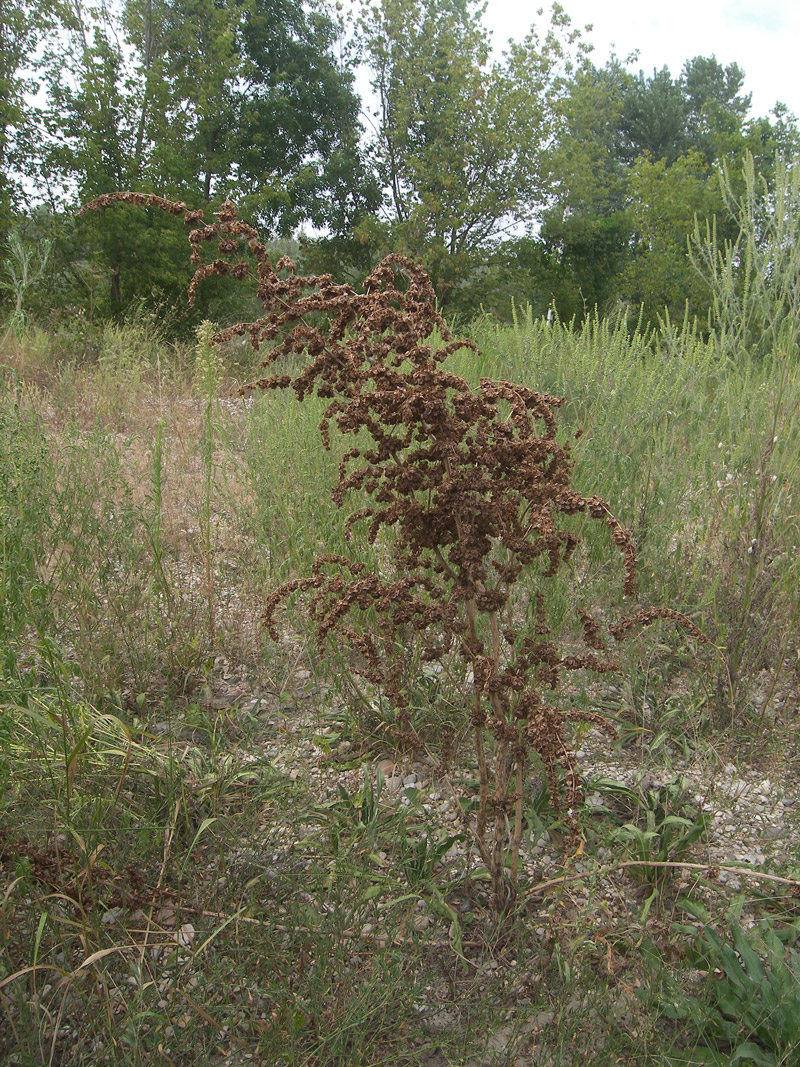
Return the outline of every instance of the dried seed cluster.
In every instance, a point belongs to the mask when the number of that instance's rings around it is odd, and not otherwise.
[[[585,651],[564,655],[553,643],[541,592],[528,597],[526,625],[519,624],[522,573],[541,581],[555,576],[579,543],[568,518],[580,513],[605,524],[622,560],[624,593],[635,590],[636,559],[631,538],[600,497],[583,497],[572,488],[569,450],[557,441],[555,412],[563,400],[505,381],[482,380],[478,390],[444,368],[450,354],[473,347],[471,341],[453,340],[437,311],[429,278],[415,263],[397,254],[386,258],[367,278],[361,293],[326,276],[302,277],[286,257],[273,268],[256,229],[238,220],[233,204],[224,203],[214,223],[202,225],[202,213],[144,194],[124,193],[92,202],[90,209],[116,200],[154,206],[185,217],[196,271],[189,290],[190,302],[203,278],[220,274],[247,277],[254,259],[264,317],[223,330],[214,339],[218,344],[236,335],[248,336],[254,348],[270,343],[265,370],[286,356],[302,356],[304,368],[295,374],[270,373],[249,388],[292,388],[300,401],[313,394],[329,401],[320,427],[324,446],[329,447],[332,427],[358,441],[343,457],[332,497],[343,508],[354,490],[369,502],[346,516],[345,530],[381,544],[386,563],[377,574],[353,557],[320,555],[311,575],[286,582],[267,596],[264,618],[271,633],[277,638],[276,609],[294,593],[306,592],[320,642],[350,646],[353,670],[379,689],[396,709],[400,740],[420,744],[411,723],[406,649],[415,642],[423,662],[445,662],[470,682],[464,711],[473,733],[480,783],[480,802],[471,827],[492,879],[496,910],[504,910],[513,894],[522,834],[522,792],[531,752],[545,765],[554,802],[565,801],[572,812],[580,800],[580,780],[563,728],[566,720],[583,720],[611,729],[599,713],[560,709],[552,700],[565,670],[614,671],[600,624],[581,610]],[[616,640],[637,626],[668,616],[702,638],[691,622],[675,611],[651,609],[620,619],[607,629]],[[204,264],[201,245],[216,240],[218,257]],[[244,240],[252,259],[240,257]],[[511,844],[510,878],[505,862]]]

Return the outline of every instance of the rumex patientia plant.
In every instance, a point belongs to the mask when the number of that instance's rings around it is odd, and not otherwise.
[[[329,641],[348,650],[351,670],[374,686],[395,711],[397,740],[421,745],[412,724],[405,649],[416,642],[422,663],[442,663],[465,680],[464,714],[472,734],[479,781],[479,804],[464,814],[491,879],[494,910],[504,912],[512,901],[518,877],[526,774],[534,753],[545,767],[554,804],[566,806],[575,833],[581,781],[563,728],[568,720],[589,722],[613,733],[608,721],[593,711],[559,708],[555,697],[565,671],[589,670],[603,673],[616,669],[600,624],[581,609],[583,648],[562,653],[553,640],[541,587],[561,570],[579,543],[569,517],[581,514],[604,524],[621,559],[624,594],[635,591],[636,559],[631,537],[600,497],[584,497],[572,487],[569,449],[557,441],[556,411],[562,400],[510,382],[482,380],[477,390],[444,367],[454,351],[475,348],[471,341],[454,340],[436,309],[433,289],[426,273],[405,256],[390,255],[365,280],[362,293],[327,276],[303,277],[286,257],[273,267],[256,230],[238,219],[232,204],[223,203],[214,223],[202,225],[202,213],[148,194],[118,193],[96,199],[89,209],[120,201],[153,206],[185,217],[196,271],[188,292],[192,301],[202,279],[214,275],[251,276],[253,258],[264,316],[251,323],[241,322],[215,335],[216,344],[247,334],[255,349],[269,343],[265,370],[287,355],[303,359],[298,373],[270,373],[249,388],[292,388],[300,402],[312,394],[329,401],[320,426],[323,446],[329,448],[333,428],[357,442],[343,456],[332,498],[343,509],[354,489],[368,502],[345,517],[345,533],[381,545],[379,570],[341,554],[318,556],[311,574],[283,583],[267,595],[264,618],[272,637],[278,638],[277,609],[296,593],[305,594],[321,647]],[[605,628],[614,639],[659,617],[674,618],[700,637],[692,623],[671,609],[650,609],[625,616]],[[216,240],[219,257],[203,263],[202,245]],[[252,258],[241,258],[245,240]]]

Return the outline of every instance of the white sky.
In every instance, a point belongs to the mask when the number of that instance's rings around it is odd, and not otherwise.
[[[638,49],[641,56],[630,69],[635,72],[641,69],[648,75],[665,65],[677,76],[687,58],[715,55],[723,66],[735,61],[745,73],[744,91],[752,93],[752,113],[758,117],[767,115],[778,101],[785,103],[796,116],[800,116],[800,3],[796,0],[672,0],[668,3],[644,0],[560,0],[575,27],[594,25],[586,39],[595,45],[591,58],[596,66],[602,66],[613,50],[621,58]],[[510,37],[522,38],[533,22],[543,31],[549,21],[550,0],[488,0],[484,22],[493,33],[493,44],[499,51]],[[545,15],[537,16],[538,8],[545,7]]]

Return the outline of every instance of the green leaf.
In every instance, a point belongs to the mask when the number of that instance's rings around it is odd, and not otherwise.
[[[646,922],[652,905],[658,896],[658,889],[654,888],[648,897],[642,910],[639,921],[643,926]]]
[[[68,792],[71,794],[73,787],[75,774],[77,769],[78,757],[83,750],[94,727],[94,724],[86,728],[68,756],[66,764],[68,785]]]
[[[753,949],[746,934],[738,925],[733,925],[732,930],[733,941],[742,960],[748,976],[751,980],[761,982],[764,978],[764,970],[761,959]]]
[[[217,817],[207,817],[202,821],[197,830],[188,849],[183,863],[181,867],[180,876],[182,878],[188,862],[195,847],[205,831],[217,821]]]
[[[34,940],[33,963],[34,969],[37,965],[42,936],[48,916],[47,910],[43,910],[39,919]]]
[[[710,914],[707,908],[703,902],[690,897],[679,897],[676,905],[693,917],[704,923],[710,922]]]
[[[730,1061],[728,1056],[707,1047],[701,1046],[693,1050],[677,1054],[671,1053],[666,1056],[663,1062],[670,1067],[705,1067],[707,1065],[714,1065],[714,1067],[728,1067]]]
[[[731,1065],[744,1061],[751,1061],[758,1067],[777,1067],[778,1060],[774,1054],[769,1052],[765,1052],[761,1047],[751,1042],[746,1042],[737,1047],[729,1061]]]
[[[718,954],[720,963],[732,989],[746,1002],[752,994],[753,987],[734,950],[728,944],[723,944]]]

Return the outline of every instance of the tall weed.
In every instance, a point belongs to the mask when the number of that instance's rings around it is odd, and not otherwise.
[[[617,669],[599,623],[578,605],[579,651],[558,651],[543,592],[581,543],[579,525],[594,520],[611,542],[610,556],[618,556],[624,594],[633,596],[637,563],[630,537],[603,499],[574,491],[569,451],[557,442],[556,411],[564,400],[505,381],[482,379],[476,389],[441,366],[451,354],[476,348],[471,342],[453,340],[435,308],[429,277],[405,256],[389,256],[365,279],[363,295],[326,277],[300,277],[291,261],[282,259],[274,269],[254,227],[239,221],[233,204],[223,204],[213,224],[196,228],[204,214],[153,196],[122,192],[90,202],[90,211],[117,201],[158,207],[185,217],[196,272],[188,290],[191,302],[202,280],[219,273],[245,279],[252,267],[239,257],[242,238],[254,256],[265,317],[250,323],[240,322],[215,336],[218,345],[248,334],[254,347],[275,342],[263,364],[274,371],[256,384],[267,392],[291,387],[300,402],[311,396],[328,402],[319,428],[326,451],[334,428],[355,443],[342,457],[331,497],[348,514],[343,527],[347,553],[317,553],[311,574],[284,582],[266,598],[265,621],[277,640],[276,607],[295,593],[306,593],[320,648],[346,647],[350,674],[374,689],[396,714],[395,739],[418,749],[426,746],[412,722],[409,665],[438,664],[464,678],[462,720],[470,725],[481,788],[475,818],[465,815],[491,879],[494,912],[500,915],[513,898],[518,875],[526,771],[533,756],[544,764],[554,804],[566,797],[574,832],[581,783],[562,725],[582,721],[609,728],[603,717],[588,709],[559,707],[561,675],[572,670],[606,673]],[[635,611],[606,627],[617,638],[662,616],[678,621],[695,637],[702,636],[687,618],[670,607]],[[385,551],[373,570],[349,546],[355,539]],[[204,264],[201,245],[218,239],[219,258]],[[527,594],[519,596],[522,574],[528,578]]]

